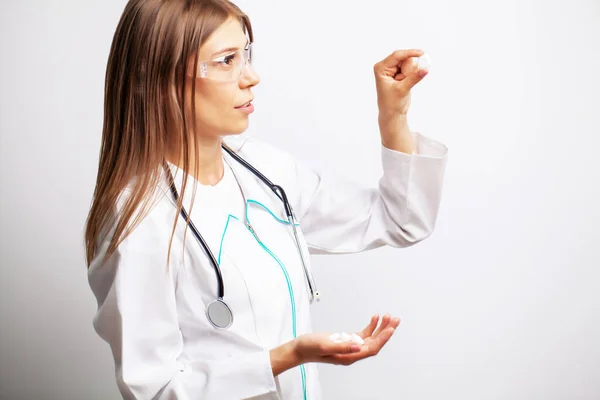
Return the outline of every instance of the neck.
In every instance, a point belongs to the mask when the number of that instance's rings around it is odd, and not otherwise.
[[[215,138],[200,138],[190,147],[189,164],[190,171],[186,171],[195,178],[200,184],[205,185],[214,186],[222,179],[224,172],[221,143],[221,137]],[[169,161],[183,170],[183,159],[178,159],[169,157]]]

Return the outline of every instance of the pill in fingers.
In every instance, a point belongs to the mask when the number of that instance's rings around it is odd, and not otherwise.
[[[418,69],[427,69],[429,68],[431,64],[431,60],[428,54],[423,54],[423,55],[419,57],[417,62],[418,64]]]

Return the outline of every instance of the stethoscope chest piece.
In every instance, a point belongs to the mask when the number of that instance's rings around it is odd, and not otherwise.
[[[209,322],[216,328],[223,329],[227,329],[232,325],[233,321],[233,314],[230,308],[223,300],[219,298],[212,301],[208,306],[206,311]]]
[[[180,212],[182,217],[185,221],[189,221],[189,227],[199,243],[208,257],[216,273],[218,282],[218,297],[208,304],[206,311],[207,318],[212,325],[216,328],[225,329],[229,328],[233,322],[233,312],[223,299],[225,295],[224,284],[222,274],[217,260],[205,241],[196,228],[183,206]],[[292,208],[282,187],[274,184],[251,165],[230,149],[224,143],[222,147],[231,156],[251,172],[270,188],[280,199],[283,203],[289,223],[292,227],[296,244],[311,294],[310,301],[319,300],[321,296],[307,267],[301,247],[296,226],[297,225]],[[170,186],[173,197],[177,203],[179,196],[178,192],[175,186],[175,181],[165,161],[164,167],[169,176]],[[247,205],[247,202],[240,184],[232,167],[231,169]]]

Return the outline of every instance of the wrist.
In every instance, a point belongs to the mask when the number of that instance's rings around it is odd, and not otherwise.
[[[378,120],[380,124],[384,123],[393,123],[397,124],[398,123],[407,122],[408,118],[408,114],[403,112],[397,111],[392,112],[388,111],[379,110],[378,115]]]
[[[411,154],[414,150],[414,145],[412,135],[408,123],[408,118],[406,114],[387,114],[379,112],[379,127],[382,143],[386,148]]]
[[[276,376],[282,373],[303,363],[301,352],[299,351],[297,338],[295,339],[275,348],[270,351],[270,356],[273,375]]]

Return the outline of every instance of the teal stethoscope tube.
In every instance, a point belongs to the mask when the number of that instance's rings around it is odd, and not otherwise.
[[[207,255],[215,271],[218,283],[218,298],[207,306],[207,315],[210,321],[215,327],[224,329],[230,327],[233,319],[233,314],[229,306],[224,302],[225,290],[222,273],[218,262],[206,242],[189,217],[184,207],[182,207],[181,214],[185,221],[189,221],[189,226],[193,234]],[[295,221],[295,216],[284,189],[280,186],[274,184],[267,178],[223,143],[222,148],[233,158],[251,172],[269,187],[280,199],[283,203],[289,223],[293,230],[295,242],[309,287],[310,291],[310,301],[318,300],[320,296],[313,279],[306,265],[305,259],[300,244]],[[170,180],[170,188],[173,196],[177,203],[179,196],[173,178],[165,164],[165,169],[168,173]]]
[[[225,329],[230,327],[233,322],[233,313],[231,309],[223,300],[225,293],[224,283],[219,264],[206,242],[189,217],[184,207],[182,207],[181,214],[185,221],[189,221],[189,226],[193,234],[207,255],[216,273],[218,284],[218,298],[209,304],[207,308],[207,317],[211,324],[216,328]],[[250,171],[271,189],[280,199],[283,203],[289,223],[293,230],[295,242],[309,287],[310,291],[310,300],[319,299],[320,295],[316,288],[314,281],[306,265],[305,259],[302,251],[296,227],[295,216],[284,189],[280,186],[274,184],[267,178],[250,164],[236,154],[223,143],[222,148],[233,158]],[[259,244],[275,259],[282,269],[285,275],[291,297],[292,307],[293,333],[294,339],[297,335],[296,328],[295,302],[290,280],[285,268],[274,254],[259,241]],[[170,181],[170,188],[173,196],[177,202],[179,197],[173,178],[165,164],[165,169],[169,175]],[[303,398],[307,399],[306,384],[306,373],[304,365],[300,365],[300,369],[302,380],[303,394]],[[249,227],[251,231],[256,238],[254,231]]]

